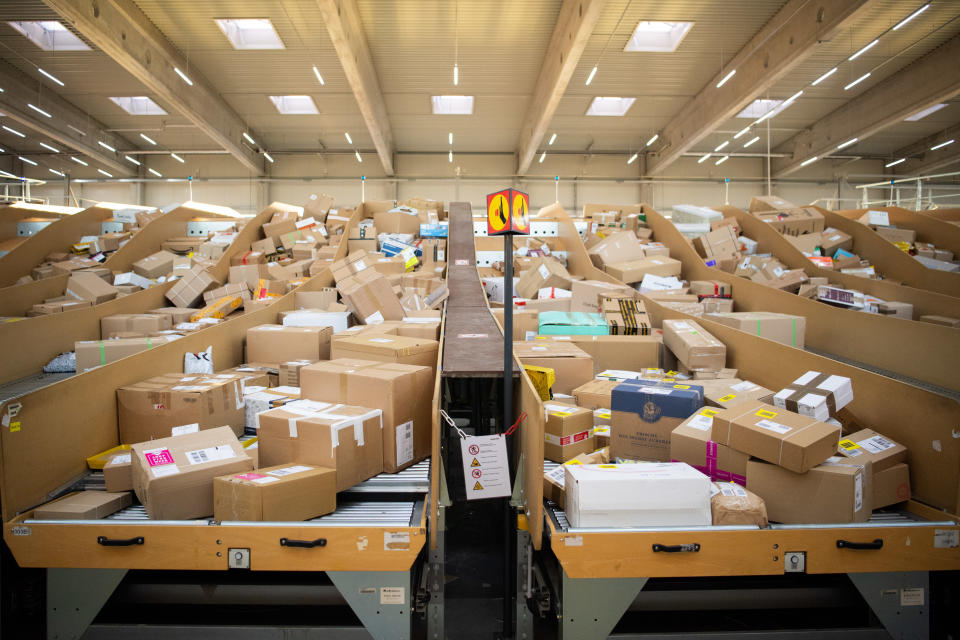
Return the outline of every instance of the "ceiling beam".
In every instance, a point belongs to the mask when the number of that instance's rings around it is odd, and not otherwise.
[[[789,153],[790,157],[774,159],[771,165],[773,177],[781,177],[799,169],[802,163],[812,158],[827,156],[837,150],[837,145],[854,138],[862,140],[888,127],[902,122],[907,117],[921,110],[950,99],[960,93],[960,75],[957,71],[957,62],[960,58],[960,35],[955,37],[863,92],[778,147],[776,151]]]
[[[518,150],[518,174],[523,175],[528,171],[556,111],[602,11],[604,0],[564,0],[536,82],[528,110],[522,125]]]
[[[355,0],[317,0],[326,27],[373,141],[386,175],[393,175],[394,140],[388,114]]]
[[[661,142],[656,153],[648,158],[647,175],[657,175],[726,121],[733,117],[813,53],[821,42],[832,38],[859,18],[877,0],[832,0],[828,2],[810,2],[806,0],[790,0],[674,117],[667,124],[660,133]],[[716,86],[731,69],[737,71],[720,89]]]
[[[906,157],[906,162],[896,166],[894,169],[898,175],[925,175],[930,174],[944,167],[960,162],[960,123],[925,138],[917,142],[899,149],[891,154],[890,161]],[[956,141],[952,144],[931,152],[932,147],[952,139]]]
[[[60,144],[92,159],[111,171],[122,174],[126,177],[135,175],[135,169],[132,164],[125,162],[120,153],[112,152],[98,144],[100,140],[117,150],[129,146],[125,139],[106,131],[103,125],[94,120],[83,111],[54,93],[39,82],[8,63],[0,61],[0,109],[7,118]],[[28,102],[52,115],[48,118],[28,107]]]
[[[43,0],[45,4],[58,13],[60,17],[76,28],[78,32],[109,56],[144,85],[157,97],[196,125],[204,133],[234,156],[243,166],[257,176],[264,175],[264,159],[257,151],[243,142],[242,134],[247,131],[256,140],[257,135],[249,130],[242,119],[161,32],[153,24],[132,0],[113,0],[106,2],[95,0]],[[174,71],[175,67],[186,73],[193,83],[190,87]]]

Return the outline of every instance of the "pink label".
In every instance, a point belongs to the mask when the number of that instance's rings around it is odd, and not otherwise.
[[[267,476],[257,473],[246,473],[244,474],[235,475],[234,477],[240,479],[253,481],[259,479],[266,478]]]
[[[174,461],[168,449],[167,448],[144,452],[145,457],[147,462],[150,467],[174,464]]]

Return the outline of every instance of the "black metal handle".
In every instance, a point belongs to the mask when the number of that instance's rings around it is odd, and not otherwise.
[[[326,547],[327,541],[325,538],[320,538],[311,541],[307,540],[296,540],[285,538],[280,538],[280,546],[302,548]]]
[[[838,548],[844,548],[858,550],[877,550],[883,547],[883,539],[876,539],[872,542],[855,542],[839,539],[835,542]]]
[[[145,538],[141,536],[128,539],[111,539],[105,536],[97,536],[97,543],[102,546],[124,546],[143,545],[145,542]]]
[[[700,543],[691,543],[693,544],[671,545],[653,544],[652,547],[653,552],[677,553],[678,552],[699,552],[701,547]]]

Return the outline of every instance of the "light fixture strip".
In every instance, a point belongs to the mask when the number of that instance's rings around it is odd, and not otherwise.
[[[749,126],[741,130],[732,137],[735,139],[737,139],[749,132],[750,128]]]
[[[804,167],[818,160],[819,159],[818,155],[813,157],[800,163],[800,167]]]
[[[716,85],[716,88],[720,88],[729,80],[736,74],[736,69],[733,69],[726,74]]]
[[[945,147],[955,142],[955,139],[951,139],[949,140],[944,142],[936,145],[930,148],[931,152]]]
[[[727,154],[719,159],[715,162],[715,165],[719,165],[726,161],[729,157]]]
[[[851,139],[844,142],[837,146],[837,150],[841,150],[858,142],[858,137],[857,139],[856,137]]]
[[[125,159],[130,162],[136,165],[137,166],[141,166],[141,162],[138,160],[128,155],[125,155]]]
[[[655,134],[646,142],[646,146],[648,147],[658,140],[659,136],[659,134]]]
[[[185,164],[185,160],[180,156],[175,153],[171,152],[170,156],[179,162]]]
[[[708,153],[704,155],[698,160],[698,164],[702,163],[711,157],[712,154]]]
[[[263,153],[264,156],[271,164],[275,162],[274,158],[267,152],[265,150]]]
[[[893,27],[892,31],[897,31],[913,19],[918,16],[930,7],[930,3],[927,3],[912,13]]]
[[[854,60],[873,47],[879,43],[879,37],[870,43],[859,50],[847,59],[851,61]]]
[[[317,79],[321,85],[321,86],[325,86],[325,82],[321,74],[316,66],[313,66],[313,71]]]
[[[45,76],[60,86],[65,88],[65,84],[60,80],[48,72],[43,69],[38,67],[38,72]]]
[[[148,136],[140,132],[139,136],[152,145],[155,146],[157,145],[157,142]]]
[[[714,152],[718,152],[725,148],[729,144],[729,140],[723,142],[714,149]]]
[[[900,158],[900,159],[893,161],[889,163],[885,164],[885,168],[889,168],[897,165],[902,163],[906,161],[906,158]]]
[[[633,163],[637,159],[639,154],[635,153],[628,159],[627,163],[628,165]]]
[[[868,72],[844,87],[844,90],[849,90],[869,77],[872,73]]]
[[[811,86],[816,86],[828,78],[836,72],[837,72],[838,68],[839,67],[835,67],[830,70],[819,77],[811,83]]]
[[[54,153],[60,153],[60,150],[54,147],[43,142],[38,143],[46,149],[47,149]]]
[[[116,149],[110,145],[102,141],[98,141],[98,145],[110,151],[115,153]]]
[[[588,86],[591,84],[596,74],[598,69],[598,65],[595,65],[589,74],[586,80],[585,85]]]
[[[28,103],[27,106],[36,112],[48,118],[52,118],[52,115],[44,110],[36,106],[31,103]]]
[[[178,67],[174,67],[175,73],[186,83],[190,86],[194,85],[193,81],[182,71]]]
[[[756,136],[750,140],[743,145],[744,148],[747,148],[759,140],[761,138],[758,136]]]

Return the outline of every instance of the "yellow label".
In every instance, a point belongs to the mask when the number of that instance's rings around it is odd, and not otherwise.
[[[859,449],[859,445],[852,441],[847,439],[848,440],[842,440],[838,443],[840,447],[846,450],[850,450]]]
[[[770,411],[765,410],[759,410],[754,414],[757,416],[770,419],[775,418],[779,413]]]
[[[571,415],[573,413],[571,412],[558,411],[556,412],[552,412],[551,415],[562,417],[566,417]]]
[[[675,376],[679,374],[679,372],[670,370],[672,371],[666,371],[666,375],[671,376]]]
[[[611,413],[612,412],[608,411],[599,410],[596,412],[599,417],[605,418],[609,418],[611,417]]]
[[[610,464],[600,464],[602,465],[597,465],[596,468],[605,469],[616,469],[618,465]]]
[[[544,336],[535,336],[535,340],[546,340],[546,337]]]
[[[19,432],[20,430],[21,425],[20,421],[10,422],[10,431],[13,432]]]
[[[718,398],[718,402],[727,402],[735,398],[737,396],[734,394],[728,394]]]
[[[673,378],[666,378],[662,379],[662,382],[666,383],[670,383],[675,382],[675,379]]]
[[[582,462],[578,460],[574,459],[572,459],[562,464],[567,465],[582,465]]]
[[[690,386],[688,385],[683,385],[677,384],[679,385],[674,385],[673,388],[678,389],[690,389]]]
[[[717,415],[717,411],[715,410],[709,409],[705,409],[699,413],[701,414],[699,415],[712,418]]]

